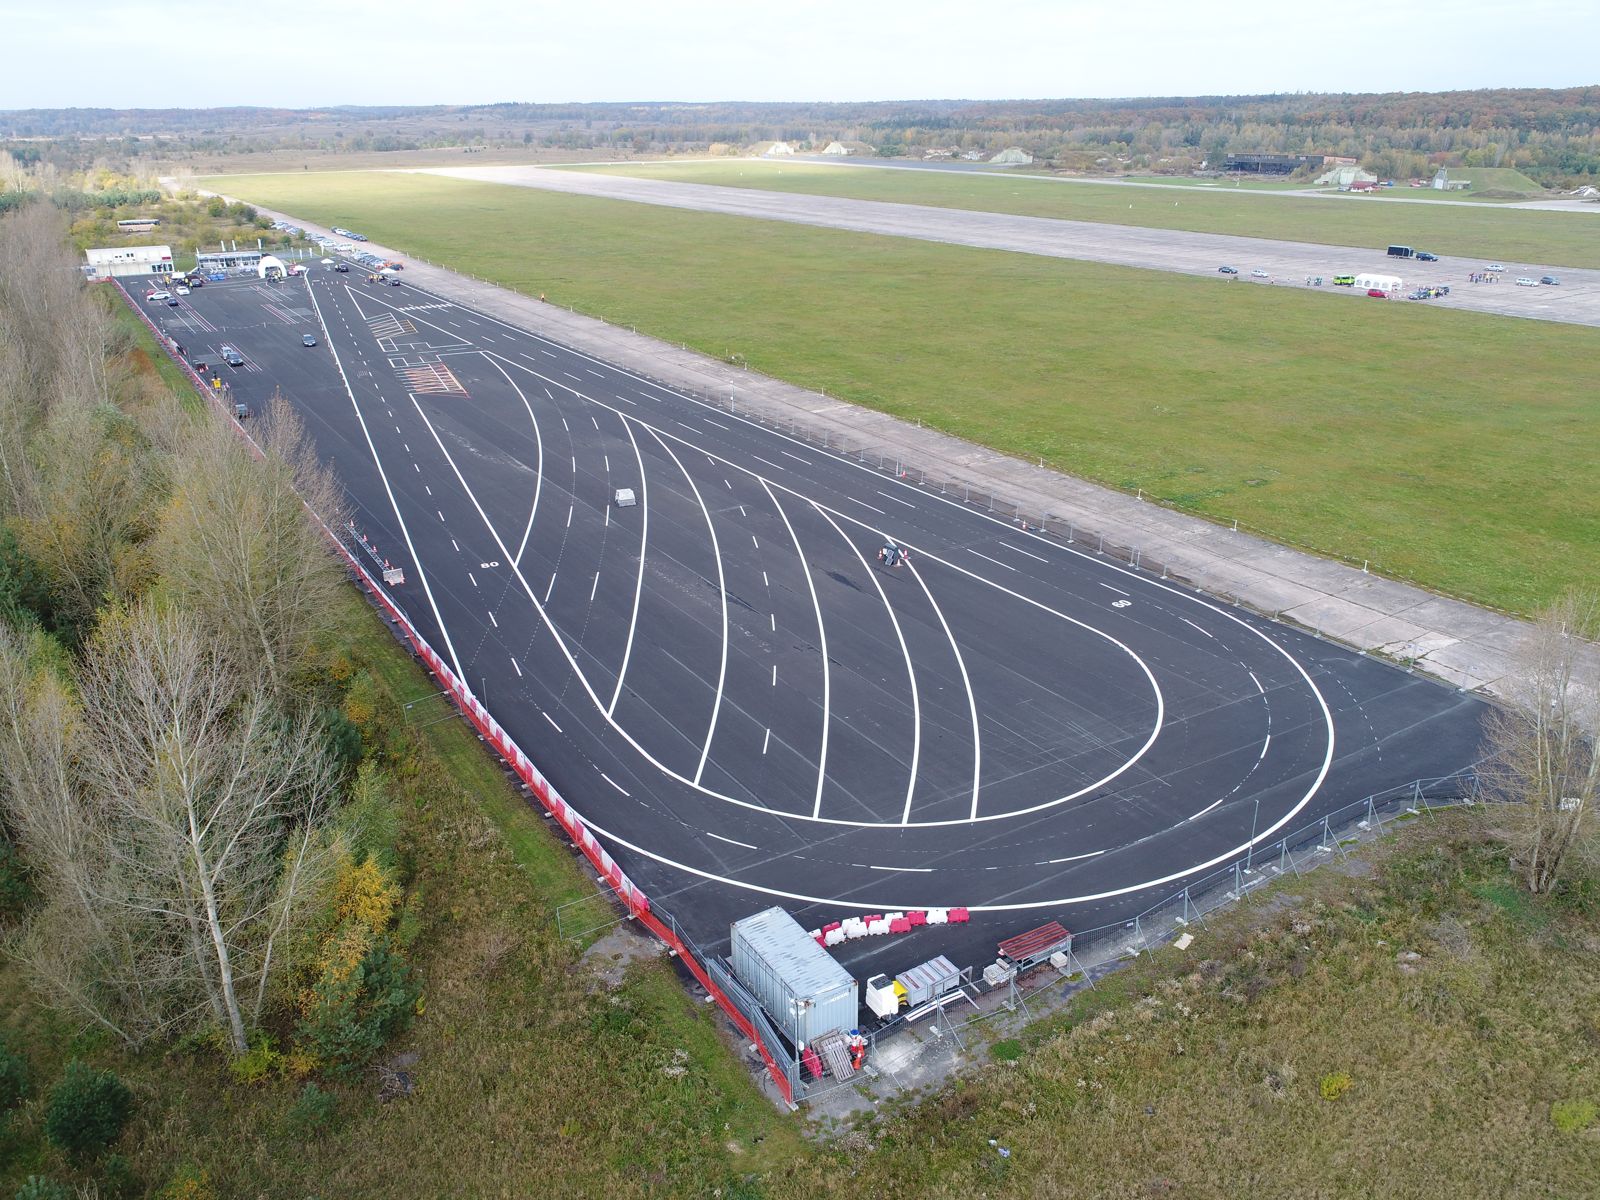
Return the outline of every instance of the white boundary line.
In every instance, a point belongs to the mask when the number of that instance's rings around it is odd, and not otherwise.
[[[971,812],[971,818],[975,820],[978,814],[981,768],[981,741],[979,717],[975,696],[959,645],[927,583],[916,569],[914,562],[907,559],[906,565],[923,590],[949,641],[968,697],[972,728],[973,754],[974,758]]]
[[[535,434],[537,454],[535,490],[523,536],[516,555],[513,561],[519,562],[525,551],[537,510],[542,489],[543,467],[543,443],[539,423],[526,396],[497,359],[501,357],[489,351],[478,352],[497,369],[512,387],[526,408]]]
[[[642,516],[640,548],[635,597],[622,663],[619,669],[614,693],[605,713],[608,719],[612,716],[619,700],[631,658],[641,601],[648,538],[649,510],[646,473],[639,448],[628,419],[618,415],[634,449],[639,469],[639,505]]]

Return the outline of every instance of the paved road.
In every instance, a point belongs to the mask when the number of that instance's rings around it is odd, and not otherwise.
[[[236,345],[246,364],[226,373],[237,396],[258,409],[277,387],[292,399],[353,498],[362,530],[407,576],[394,598],[650,894],[707,944],[722,942],[729,919],[779,901],[810,927],[852,912],[962,905],[978,909],[973,926],[847,950],[852,970],[887,952],[896,968],[937,952],[980,965],[996,938],[1054,917],[1080,929],[1123,918],[1193,873],[1395,782],[1454,771],[1476,758],[1482,701],[1052,540],[704,404],[634,373],[406,284],[392,288],[318,269],[307,281],[215,283],[154,315],[194,358]],[[890,567],[877,554],[892,540],[910,560]],[[635,490],[637,506],[613,503],[621,487]]]
[[[1507,262],[1497,284],[1470,284],[1467,277],[1491,264],[1446,256],[1431,264],[1388,258],[1381,247],[1344,247],[823,196],[815,196],[631,178],[528,166],[418,169],[424,173],[688,209],[1001,250],[1207,276],[1224,286],[1290,286],[1363,303],[1382,303],[1330,283],[1333,275],[1375,272],[1400,276],[1406,290],[1420,284],[1449,284],[1451,296],[1428,304],[1476,312],[1600,327],[1600,270]],[[1536,280],[1548,274],[1562,280],[1562,287],[1517,287],[1512,280],[1524,275]],[[1240,277],[1218,275],[1221,264],[1239,268]],[[1322,276],[1324,287],[1307,289],[1305,280]],[[1252,279],[1255,268],[1268,272],[1269,280]],[[1161,199],[1140,202],[1168,204],[1165,192]]]

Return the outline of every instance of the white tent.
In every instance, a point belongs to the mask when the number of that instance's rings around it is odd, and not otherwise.
[[[1402,286],[1401,277],[1371,273],[1356,274],[1354,287],[1361,290],[1377,290],[1389,293],[1398,292]]]

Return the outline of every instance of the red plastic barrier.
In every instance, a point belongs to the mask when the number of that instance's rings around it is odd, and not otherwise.
[[[915,928],[925,926],[927,922],[927,915],[925,911],[919,910],[907,912],[906,917],[911,927]]]
[[[894,934],[909,933],[913,927],[911,922],[906,916],[890,921],[889,933]]]
[[[970,919],[969,909],[965,908],[953,908],[949,911],[948,918],[949,922],[953,924],[967,923]]]

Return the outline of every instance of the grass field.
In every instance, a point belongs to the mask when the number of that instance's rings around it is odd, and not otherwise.
[[[1600,213],[1543,212],[1426,204],[1377,204],[1368,197],[1298,197],[1273,194],[1278,188],[1192,188],[1175,197],[1169,190],[1051,179],[1025,174],[1002,178],[952,171],[862,168],[746,159],[560,168],[707,184],[886,201],[1335,245],[1379,248],[1395,242],[1423,247],[1435,253],[1576,267],[1600,267]],[[1419,194],[1406,187],[1393,193]]]
[[[1137,489],[1224,520],[1238,519],[1274,536],[1512,610],[1526,610],[1592,573],[1593,547],[1600,542],[1600,463],[1571,449],[1600,416],[1600,398],[1588,382],[1600,332],[1162,274],[688,212],[426,176],[335,175],[239,177],[218,181],[233,192],[310,219],[359,228],[383,243],[719,356],[739,352],[756,369],[1128,490]]]

